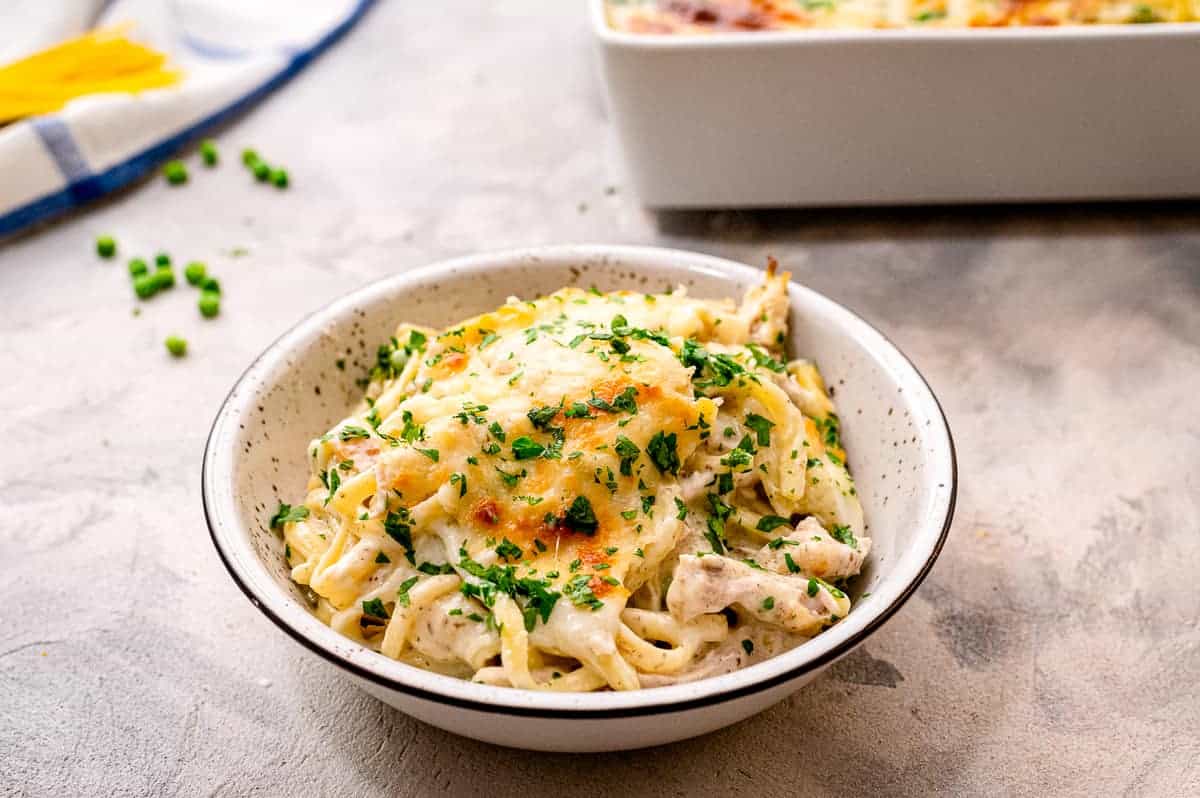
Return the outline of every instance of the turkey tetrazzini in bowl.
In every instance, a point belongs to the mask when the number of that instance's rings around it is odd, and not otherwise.
[[[306,587],[316,615],[342,634],[388,656],[422,668],[493,685],[556,691],[628,690],[684,682],[726,673],[793,648],[848,615],[852,602],[839,585],[858,573],[871,548],[832,402],[815,363],[787,354],[788,278],[772,269],[737,303],[689,298],[684,290],[657,294],[565,288],[532,301],[511,298],[498,309],[439,330],[403,323],[378,355],[362,404],[308,448],[311,475],[302,502],[280,505],[271,525],[282,528],[292,580]]]

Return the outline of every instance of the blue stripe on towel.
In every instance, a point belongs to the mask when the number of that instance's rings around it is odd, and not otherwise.
[[[179,39],[188,49],[200,56],[214,60],[235,60],[245,58],[254,54],[252,51],[240,48],[234,48],[206,41],[198,37],[186,33]]]
[[[297,51],[283,68],[256,89],[225,108],[101,173],[93,175],[88,172],[86,161],[79,157],[85,171],[79,180],[73,180],[55,154],[59,167],[71,182],[67,188],[45,196],[0,216],[0,237],[14,233],[28,226],[50,218],[131,183],[153,169],[164,159],[207,130],[230,120],[295,75],[351,28],[373,4],[374,0],[359,0],[345,18],[321,37],[309,48]],[[35,118],[35,126],[42,121],[54,121],[62,126],[72,149],[78,154],[78,149],[66,125],[52,116]],[[53,146],[47,143],[47,149],[53,154]],[[46,143],[45,135],[39,130],[39,134]]]
[[[67,125],[59,118],[52,116],[43,116],[32,119],[32,126],[53,158],[60,171],[70,184],[87,178],[91,171],[82,153],[79,149]]]

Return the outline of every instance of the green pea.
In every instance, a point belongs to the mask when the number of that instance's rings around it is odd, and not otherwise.
[[[242,160],[243,164],[249,167],[253,167],[260,160],[257,152],[252,149],[244,149],[242,153]]]
[[[144,274],[135,278],[133,284],[136,295],[142,299],[147,299],[153,296],[159,289],[158,283],[154,276],[149,274]]]
[[[148,267],[146,261],[141,258],[132,258],[128,264],[128,269],[131,276],[136,277],[146,274],[148,271]]]
[[[271,175],[271,168],[265,163],[261,161],[256,161],[252,166],[254,176],[258,181],[263,182],[267,181]]]
[[[171,257],[166,252],[158,252],[155,257],[155,265],[161,267],[171,265]]]
[[[203,139],[199,145],[199,150],[203,163],[209,167],[215,166],[218,162],[219,158],[215,143],[212,139]]]
[[[181,337],[172,335],[165,338],[165,345],[169,353],[173,356],[177,358],[185,356],[187,351],[187,341]]]
[[[206,265],[202,262],[195,261],[188,264],[185,268],[185,277],[188,283],[194,286],[199,286],[204,282],[206,274]]]
[[[281,168],[271,170],[270,177],[271,182],[278,188],[287,188],[289,184],[289,177],[287,171]]]
[[[220,300],[220,295],[207,291],[203,291],[199,299],[198,305],[201,315],[207,318],[212,318],[217,316],[219,312]]]
[[[201,289],[206,292],[212,293],[219,296],[221,294],[221,290],[219,282],[216,278],[209,276],[202,280],[200,284]]]
[[[393,351],[390,356],[390,365],[395,371],[399,371],[403,369],[409,360],[409,354],[404,348],[400,348]]]
[[[172,185],[179,185],[187,182],[188,178],[186,167],[182,161],[177,160],[173,160],[166,163],[162,169],[168,183]]]
[[[164,290],[175,286],[175,275],[173,271],[170,267],[160,267],[155,270],[153,277],[159,290]]]
[[[111,258],[116,252],[117,246],[113,237],[106,235],[96,238],[96,250],[98,255],[103,258]]]

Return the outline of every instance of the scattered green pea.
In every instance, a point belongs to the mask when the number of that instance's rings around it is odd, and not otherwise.
[[[207,318],[212,318],[217,316],[219,312],[220,300],[220,296],[215,293],[207,291],[203,291],[199,297],[198,305],[201,315]]]
[[[221,290],[219,282],[215,277],[208,276],[199,284],[202,290],[219,296],[221,294]]]
[[[212,139],[203,139],[199,145],[199,151],[203,162],[206,166],[211,167],[215,166],[218,162],[219,158],[215,143]]]
[[[253,167],[260,160],[257,152],[252,149],[244,149],[242,153],[242,160],[243,164],[249,167]]]
[[[187,352],[187,341],[180,336],[170,335],[165,340],[165,345],[169,353],[173,356],[177,358],[185,356]]]
[[[158,252],[155,257],[155,264],[159,267],[171,265],[171,258],[169,254],[164,252]]]
[[[188,264],[185,268],[185,277],[188,283],[194,286],[199,286],[205,281],[206,273],[206,265],[201,262],[195,261]]]
[[[179,185],[187,182],[188,178],[186,167],[182,161],[177,160],[167,161],[163,168],[163,172],[168,183],[172,185]]]
[[[96,241],[96,250],[98,255],[103,258],[111,258],[116,252],[117,246],[113,237],[106,235],[98,237]]]
[[[156,269],[153,276],[158,290],[165,290],[175,286],[175,275],[172,269],[169,267],[160,267]]]
[[[258,181],[263,182],[267,181],[271,175],[271,168],[264,162],[260,161],[256,161],[252,166],[254,176]]]
[[[144,274],[135,278],[133,284],[136,295],[142,299],[147,299],[153,296],[158,290],[159,286],[155,276],[148,274]]]
[[[403,348],[396,348],[391,354],[389,358],[392,369],[398,372],[404,368],[408,361],[410,356],[408,352]]]
[[[270,181],[278,188],[287,188],[289,184],[289,177],[287,171],[281,168],[277,168],[272,170],[270,174]]]
[[[141,258],[132,258],[128,264],[128,269],[131,276],[136,277],[146,274],[148,271],[148,267],[146,261]]]

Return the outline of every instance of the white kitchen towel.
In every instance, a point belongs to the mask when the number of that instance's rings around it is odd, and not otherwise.
[[[0,236],[8,235],[129,184],[206,131],[241,112],[303,68],[361,17],[373,0],[54,0],[4,0],[0,5],[0,65],[95,27],[131,23],[131,36],[169,55],[171,64],[184,72],[184,79],[174,86],[135,94],[103,94],[76,98],[61,110],[0,127]]]

